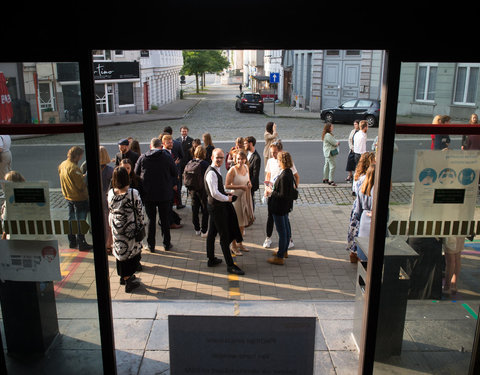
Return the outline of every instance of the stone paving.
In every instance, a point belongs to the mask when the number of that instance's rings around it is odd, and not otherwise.
[[[234,299],[269,300],[273,299],[296,300],[324,299],[349,300],[354,298],[356,267],[349,263],[346,248],[346,233],[353,199],[349,183],[333,187],[321,185],[300,185],[300,194],[290,215],[295,246],[290,251],[286,266],[280,267],[269,265],[266,260],[274,249],[264,249],[262,245],[265,238],[266,206],[260,200],[262,192],[256,194],[256,222],[246,230],[245,244],[251,251],[240,257],[236,257],[236,263],[247,272],[243,278],[227,274],[224,264],[214,268],[206,267],[205,240],[195,235],[191,219],[190,199],[183,192],[183,200],[187,207],[177,211],[182,219],[183,229],[171,230],[173,250],[165,253],[162,246],[158,246],[155,254],[143,251],[142,256],[143,271],[138,274],[143,286],[131,294],[126,294],[119,282],[113,257],[109,256],[112,299],[144,300],[161,299]],[[94,274],[91,265],[93,253],[77,253],[82,259],[76,258],[78,264],[58,290],[60,298],[86,298],[95,296]],[[51,205],[56,218],[66,218],[66,204],[59,190],[51,192]],[[407,203],[411,196],[411,187],[407,184],[399,184],[393,188],[392,199],[398,204]],[[66,249],[64,255],[65,264],[64,269],[68,271],[73,254]],[[67,248],[66,239],[59,238],[61,248]],[[157,233],[157,245],[162,243],[159,227]],[[222,258],[217,238],[216,255]],[[278,236],[274,230],[274,247]]]

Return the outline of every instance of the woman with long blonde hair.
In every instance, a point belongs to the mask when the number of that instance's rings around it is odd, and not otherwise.
[[[368,169],[364,181],[361,186],[357,198],[357,203],[355,211],[355,216],[359,222],[358,237],[368,237],[370,233],[371,220],[373,204],[373,195],[375,172],[375,165],[371,165]]]
[[[357,165],[354,177],[354,181],[352,185],[352,195],[358,196],[360,188],[364,181],[366,177],[366,172],[370,166],[375,164],[375,152],[365,152],[361,157]],[[354,214],[358,204],[358,198],[353,203],[351,212],[350,217],[349,225],[347,233],[347,247],[346,249],[349,253],[351,262],[355,264],[358,260],[356,248],[355,239],[357,237],[359,229],[359,221]]]

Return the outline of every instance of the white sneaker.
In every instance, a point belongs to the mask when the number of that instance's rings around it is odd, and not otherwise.
[[[196,236],[201,235],[201,231],[195,231],[195,234],[198,235]]]
[[[292,248],[293,246],[294,248],[294,243],[291,239],[288,246],[288,249]]]
[[[270,237],[266,237],[266,238],[263,245],[264,248],[270,248],[272,243],[272,241]]]
[[[206,233],[201,233],[201,237],[204,238],[208,237],[208,232],[204,232]]]

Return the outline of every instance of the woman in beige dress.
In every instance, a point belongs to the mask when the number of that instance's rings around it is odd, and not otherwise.
[[[235,155],[235,163],[234,167],[230,168],[226,176],[225,189],[233,189],[233,194],[238,198],[233,204],[237,217],[241,233],[243,234],[245,227],[251,225],[253,220],[253,207],[252,198],[250,190],[252,185],[251,185],[247,163],[247,153],[243,150],[238,150]],[[236,255],[242,255],[241,251],[249,251],[242,243],[238,243],[234,240],[231,245],[232,252]]]

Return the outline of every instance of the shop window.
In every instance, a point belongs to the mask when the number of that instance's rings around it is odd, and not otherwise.
[[[119,104],[120,106],[125,105],[134,105],[133,83],[118,83],[118,88]]]

